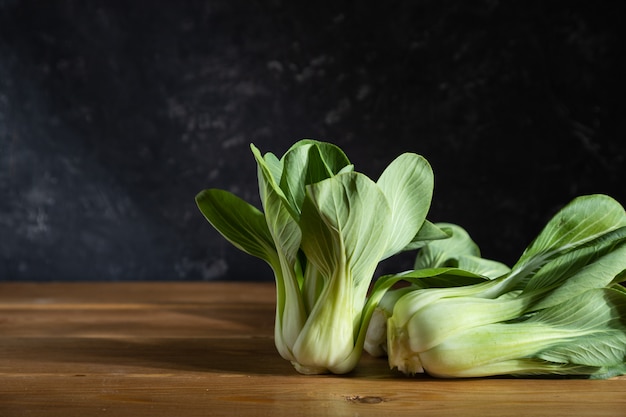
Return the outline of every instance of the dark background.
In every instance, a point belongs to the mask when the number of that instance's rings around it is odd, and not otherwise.
[[[313,1],[40,1],[0,0],[0,280],[272,280],[268,267],[227,244],[202,217],[194,204],[195,193],[207,187],[225,188],[258,205],[255,164],[248,143],[281,155],[297,139],[312,138],[334,142],[343,148],[359,170],[375,178],[396,155],[407,150],[425,155],[436,173],[435,193],[429,220],[455,222],[467,228],[486,256],[512,264],[553,213],[577,195],[605,192],[625,204],[624,43],[620,2],[560,1]],[[400,257],[381,268],[398,271],[410,266],[410,257]]]

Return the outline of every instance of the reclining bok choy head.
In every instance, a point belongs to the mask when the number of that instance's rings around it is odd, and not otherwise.
[[[299,372],[309,374],[350,372],[356,365],[361,355],[366,331],[376,300],[366,298],[378,262],[401,251],[420,246],[420,241],[436,237],[438,229],[425,219],[432,199],[433,175],[431,167],[423,157],[410,153],[402,154],[389,165],[376,182],[356,171],[342,150],[333,144],[311,140],[302,140],[293,145],[280,159],[271,153],[262,154],[255,146],[250,145],[258,166],[259,190],[263,211],[224,190],[210,189],[200,192],[196,197],[197,205],[206,218],[225,238],[242,251],[265,260],[275,274],[277,297],[275,328],[275,344],[282,357],[290,361]]]
[[[425,372],[438,377],[478,377],[500,375],[570,375],[600,379],[626,374],[626,289],[622,284],[626,279],[626,212],[620,203],[606,195],[589,195],[576,198],[557,213],[525,250],[510,270],[485,263],[476,257],[456,256],[453,261],[459,266],[489,279],[469,285],[447,285],[436,288],[423,282],[460,271],[439,268],[438,260],[449,261],[452,253],[460,253],[457,239],[446,239],[426,245],[418,254],[413,271],[403,274],[378,278],[376,286],[387,286],[399,280],[408,281],[412,285],[387,292],[372,323],[378,326],[370,330],[366,345],[368,352],[381,356],[387,354],[390,366],[408,374]]]

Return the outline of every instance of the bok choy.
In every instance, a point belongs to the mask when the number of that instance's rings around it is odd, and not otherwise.
[[[463,246],[451,239],[428,243],[416,259],[416,269],[407,273],[382,277],[376,282],[379,288],[388,288],[399,280],[410,282],[408,287],[388,292],[381,304],[388,317],[386,324],[386,342],[380,342],[382,326],[370,329],[370,349],[377,355],[387,353],[390,366],[408,374],[423,372],[440,377],[468,377],[500,375],[574,375],[600,379],[626,373],[626,291],[620,283],[626,279],[626,216],[623,206],[605,194],[577,197],[554,216],[509,271],[475,257],[463,260]],[[458,273],[462,267],[483,276],[483,281],[468,285],[455,284],[436,289],[426,282],[435,277]],[[489,264],[496,267],[489,272]]]
[[[367,299],[368,290],[379,262],[401,251],[418,247],[426,240],[447,236],[426,218],[433,192],[433,172],[426,159],[416,154],[406,153],[393,160],[376,181],[356,171],[342,150],[333,144],[311,140],[303,140],[296,143],[280,158],[271,153],[262,154],[255,146],[251,147],[258,169],[258,182],[262,211],[228,191],[208,188],[196,196],[197,205],[210,224],[235,246],[243,251],[266,261],[274,272],[277,295],[275,326],[275,344],[281,356],[292,363],[297,371],[305,374],[346,373],[355,367],[361,355],[368,324],[378,298]]]

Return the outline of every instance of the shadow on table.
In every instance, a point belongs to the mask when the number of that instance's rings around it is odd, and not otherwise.
[[[295,376],[299,375],[288,361],[281,357],[275,347],[273,337],[243,337],[181,338],[111,337],[27,337],[16,339],[6,339],[0,349],[0,354],[9,352],[13,363],[20,368],[20,372],[36,372],[52,361],[58,373],[78,375],[107,374],[172,375],[214,373],[238,375],[266,375]],[[365,353],[356,370],[344,377],[393,378],[385,360],[381,358],[372,358]]]
[[[103,351],[98,351],[98,356],[103,359],[107,358],[117,364],[153,368],[167,369],[172,371],[197,372],[220,372],[236,374],[290,374],[294,372],[290,363],[282,358],[276,350],[273,339],[265,337],[254,337],[242,338],[170,338],[127,340],[111,340],[101,341],[110,346]]]

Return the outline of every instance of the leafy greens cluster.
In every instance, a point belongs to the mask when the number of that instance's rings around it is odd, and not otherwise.
[[[417,247],[426,240],[446,236],[426,219],[433,193],[433,172],[425,157],[410,153],[400,155],[384,171],[376,182],[356,171],[342,150],[333,144],[311,140],[303,140],[296,143],[280,158],[271,153],[262,154],[255,146],[250,145],[258,166],[259,191],[263,212],[228,191],[217,189],[204,190],[196,196],[197,205],[206,218],[224,237],[241,250],[266,261],[274,272],[277,295],[275,327],[275,344],[282,357],[292,362],[298,371],[305,374],[351,372],[360,358],[370,317],[374,310],[376,299],[369,299],[369,306],[365,308],[368,290],[379,262],[401,251]]]
[[[390,366],[408,374],[424,372],[441,377],[466,377],[496,375],[580,375],[598,379],[626,373],[626,289],[619,283],[626,279],[626,211],[617,201],[603,194],[578,197],[556,214],[511,268],[499,262],[482,258],[478,247],[463,228],[451,223],[432,223],[426,220],[433,193],[433,171],[424,157],[408,152],[393,160],[376,181],[356,171],[342,150],[333,144],[311,140],[298,141],[280,158],[250,146],[258,167],[258,183],[262,211],[226,190],[208,189],[195,196],[198,207],[212,226],[236,247],[267,262],[275,274],[276,289],[275,343],[279,354],[303,374],[349,373],[356,365],[364,349],[374,356],[387,356]],[[371,286],[379,262],[402,251],[418,249],[413,270],[381,277]]]

